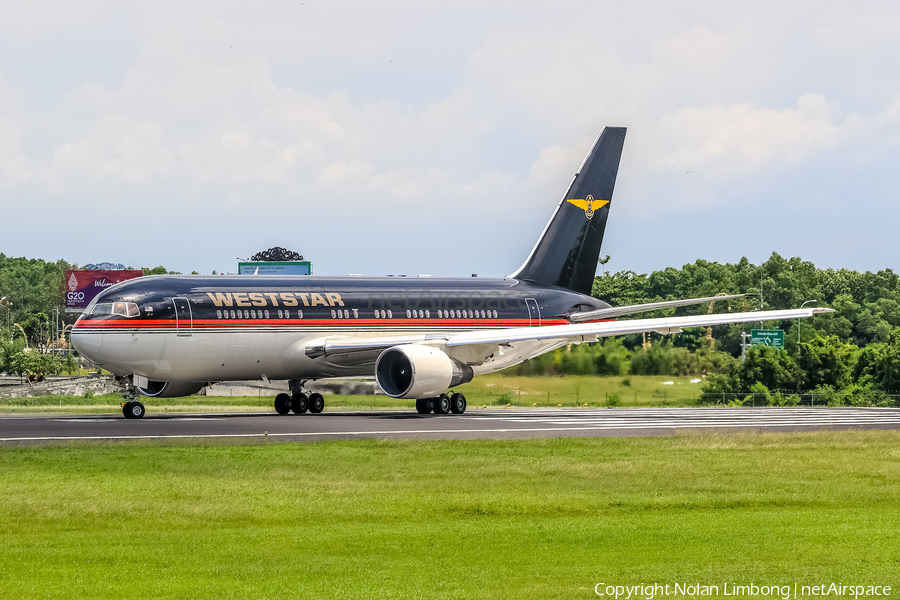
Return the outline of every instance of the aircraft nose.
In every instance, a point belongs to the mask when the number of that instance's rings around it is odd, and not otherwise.
[[[71,334],[71,341],[74,348],[82,355],[97,363],[97,356],[102,345],[102,334],[96,333],[90,333],[73,331]]]

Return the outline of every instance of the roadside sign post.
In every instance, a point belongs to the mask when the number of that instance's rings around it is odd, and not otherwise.
[[[773,347],[780,349],[784,349],[785,345],[785,331],[778,329],[751,329],[751,346],[761,345]]]

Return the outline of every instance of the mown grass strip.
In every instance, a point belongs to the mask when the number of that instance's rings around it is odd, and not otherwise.
[[[592,598],[594,584],[687,581],[731,582],[858,581],[900,587],[900,511],[895,500],[900,496],[900,433],[891,431],[787,434],[688,435],[671,438],[628,438],[442,442],[370,441],[287,444],[140,443],[76,444],[0,449],[0,597],[31,598],[64,597],[371,598]]]
[[[697,378],[648,376],[620,377],[569,376],[565,377],[523,377],[492,374],[478,377],[473,382],[456,388],[466,395],[471,407],[485,406],[554,407],[559,405],[570,408],[579,407],[619,406],[626,407],[691,406],[697,404],[700,392]],[[222,412],[273,411],[274,395],[252,396],[193,396],[182,398],[141,398],[149,412],[194,412],[203,411]],[[0,399],[0,412],[102,413],[119,412],[122,399],[117,393],[87,397],[71,396],[46,396],[31,398]],[[326,410],[364,410],[415,409],[415,400],[394,399],[383,395],[326,395]]]

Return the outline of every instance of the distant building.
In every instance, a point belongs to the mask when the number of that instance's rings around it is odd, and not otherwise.
[[[311,262],[303,260],[303,256],[298,253],[279,247],[275,247],[253,255],[249,261],[238,262],[238,274],[245,275],[312,275]]]

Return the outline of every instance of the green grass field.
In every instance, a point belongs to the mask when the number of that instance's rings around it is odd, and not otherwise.
[[[557,439],[518,441],[364,441],[299,444],[79,444],[0,448],[0,598],[591,598],[597,583],[624,585],[685,582],[706,584],[807,585],[830,583],[900,586],[900,431],[789,434],[688,435],[668,438]]]
[[[517,377],[492,374],[477,377],[473,382],[456,388],[466,394],[470,407],[485,406],[514,406],[529,407],[535,404],[539,407],[557,406],[572,407],[587,405],[593,407],[619,404],[624,407],[645,406],[684,406],[695,405],[699,396],[701,384],[691,382],[692,377],[657,377],[653,376],[611,377],[572,376],[560,377]],[[48,396],[36,398],[0,399],[0,412],[22,412],[107,413],[120,411],[121,397],[115,393],[87,398],[73,396]],[[272,411],[274,396],[224,397],[191,396],[186,398],[156,399],[147,397],[142,400],[150,412],[171,412]],[[350,396],[326,395],[326,410],[409,409],[414,409],[414,400],[398,400],[383,396]]]

